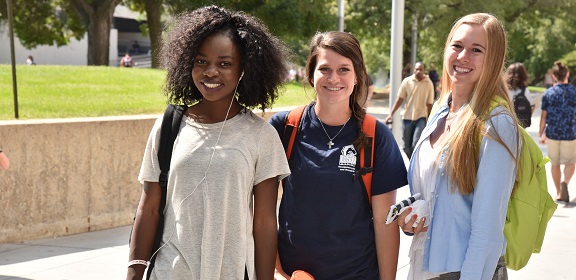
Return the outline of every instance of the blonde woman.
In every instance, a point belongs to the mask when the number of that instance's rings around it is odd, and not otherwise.
[[[505,31],[498,19],[489,14],[479,13],[468,15],[458,20],[453,27],[446,41],[441,95],[416,147],[410,163],[408,178],[412,193],[420,193],[428,203],[431,215],[414,227],[417,216],[406,211],[399,217],[398,224],[405,233],[414,236],[410,251],[410,279],[508,279],[503,255],[506,249],[506,242],[503,231],[508,203],[516,175],[517,157],[521,144],[517,128],[517,121],[510,110],[511,106],[506,83],[502,73],[507,47]],[[496,99],[509,106],[499,106],[490,111],[491,102]],[[410,220],[404,221],[409,214]]]

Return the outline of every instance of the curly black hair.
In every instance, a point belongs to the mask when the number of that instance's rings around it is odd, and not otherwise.
[[[279,85],[283,83],[288,71],[287,67],[288,49],[279,39],[272,35],[264,24],[258,19],[243,12],[235,12],[213,5],[200,8],[190,12],[178,15],[167,37],[161,53],[163,67],[167,69],[167,75],[164,90],[169,102],[173,103],[191,105],[199,101],[203,98],[199,90],[195,85],[191,75],[196,54],[204,40],[213,34],[222,34],[230,38],[241,52],[241,68],[244,72],[243,78],[240,82],[237,89],[237,98],[239,103],[244,106],[250,108],[258,107],[263,110],[270,107],[278,96]]]

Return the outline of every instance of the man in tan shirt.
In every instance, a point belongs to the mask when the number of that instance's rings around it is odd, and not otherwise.
[[[421,62],[416,62],[414,69],[414,74],[405,78],[401,83],[397,98],[394,104],[390,115],[385,119],[385,123],[391,123],[393,115],[406,99],[406,104],[403,119],[403,132],[404,150],[408,158],[411,158],[414,148],[425,126],[434,101],[434,87],[432,82],[429,77],[425,74],[425,65]]]

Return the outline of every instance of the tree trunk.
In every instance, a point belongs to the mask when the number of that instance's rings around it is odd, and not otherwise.
[[[72,0],[74,7],[80,14],[87,28],[88,38],[88,44],[87,65],[109,65],[110,31],[112,25],[113,13],[120,0],[106,0],[92,1],[89,4],[87,0]]]
[[[162,47],[162,27],[161,22],[162,4],[162,0],[145,0],[145,7],[147,18],[151,48],[151,52],[152,68],[160,68],[160,51]]]

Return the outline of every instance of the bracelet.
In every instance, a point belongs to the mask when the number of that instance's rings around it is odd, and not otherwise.
[[[132,266],[133,265],[145,265],[147,267],[149,266],[149,262],[144,260],[132,260],[128,262],[128,267]]]
[[[404,234],[408,236],[414,236],[414,233],[413,232],[409,232],[403,231]]]

